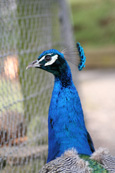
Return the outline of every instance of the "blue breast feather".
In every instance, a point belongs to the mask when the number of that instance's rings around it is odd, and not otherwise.
[[[55,77],[54,87],[53,91],[49,110],[48,123],[48,129],[49,133],[48,138],[48,147],[49,145],[48,152],[48,157],[47,162],[48,162],[60,156],[68,149],[74,148],[77,150],[78,154],[82,154],[91,155],[94,150],[93,144],[89,134],[87,131],[85,126],[83,113],[81,104],[79,96],[77,91],[73,83],[71,75],[71,71],[68,64],[67,65],[67,71],[65,75],[65,78],[70,78],[71,82],[68,86],[64,87],[61,80]]]

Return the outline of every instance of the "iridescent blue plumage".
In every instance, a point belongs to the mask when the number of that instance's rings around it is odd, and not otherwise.
[[[51,54],[57,54],[61,56],[63,59],[64,57],[64,55],[62,53],[55,49],[51,49],[49,50],[43,51],[38,58],[38,60],[44,56],[45,55],[53,53]]]
[[[77,46],[80,58],[80,62],[78,66],[79,71],[81,71],[85,66],[86,59],[83,48],[81,47],[80,43],[77,43],[76,46]]]
[[[78,93],[74,85],[70,68],[64,56],[64,54],[54,49],[50,49],[50,50],[45,51],[37,58],[39,59],[35,61],[30,65],[27,67],[37,67],[47,71],[53,74],[55,78],[51,101],[49,109],[48,120],[48,157],[47,162],[48,162],[62,155],[66,150],[74,148],[77,150],[78,154],[91,155],[93,151],[94,153],[94,148],[93,143],[89,134],[85,126],[83,111]],[[80,70],[84,67],[85,59],[84,51],[83,50],[79,43],[77,45],[80,57],[80,62],[81,62],[78,68]]]
[[[65,64],[62,67],[61,75],[59,76],[55,76],[54,88],[53,90],[52,97],[49,110],[48,123],[48,128],[49,132],[48,139],[49,143],[48,144],[49,147],[48,152],[48,162],[54,159],[62,154],[66,150],[71,148],[75,148],[79,154],[83,154],[90,155],[94,150],[94,148],[90,137],[87,131],[85,126],[82,108],[79,97],[78,93],[73,83],[71,73],[69,66],[65,60]]]

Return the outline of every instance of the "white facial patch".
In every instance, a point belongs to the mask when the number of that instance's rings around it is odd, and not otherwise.
[[[45,56],[44,56],[39,60],[37,61],[40,62],[45,59]]]
[[[45,56],[47,55],[43,56],[40,60],[37,61],[40,62],[42,61],[45,60]],[[51,54],[46,54],[49,55],[53,55]]]
[[[52,56],[51,60],[47,62],[44,66],[52,65],[58,58],[58,55],[53,55],[55,56]]]

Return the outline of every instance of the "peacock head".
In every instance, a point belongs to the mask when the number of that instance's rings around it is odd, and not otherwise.
[[[71,54],[71,52],[73,56],[75,52],[75,57],[78,53],[79,60],[78,69],[80,72],[85,66],[86,59],[83,48],[81,47],[80,43],[77,43],[76,46],[77,49],[74,49],[77,51],[73,52],[75,51],[72,52],[70,48],[70,50],[68,49],[66,49],[62,52],[64,53],[57,51],[59,50],[53,49],[47,50],[40,54],[40,55],[37,60],[33,61],[30,65],[28,65],[26,69],[30,68],[31,67],[40,68],[46,71],[50,72],[56,76],[58,76],[58,77],[63,75],[67,73],[68,76],[72,76],[69,74],[71,73],[70,70],[69,66],[66,60],[67,59],[69,61],[73,64],[76,64],[74,63],[76,62],[72,63],[72,59],[70,61]],[[70,57],[67,56],[69,55]],[[63,57],[66,57],[66,59],[65,58]]]
[[[64,54],[55,49],[49,49],[51,50],[47,50],[40,54],[40,55],[37,60],[33,61],[31,64],[26,67],[26,69],[33,67],[42,69],[51,73],[55,75],[55,76],[59,76],[64,70],[65,72],[68,67],[67,61],[65,60],[64,55]]]

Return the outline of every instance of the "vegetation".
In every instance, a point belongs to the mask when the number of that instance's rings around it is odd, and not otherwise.
[[[75,41],[79,41],[83,46],[85,49],[87,60],[86,68],[95,68],[93,67],[100,68],[114,68],[115,66],[115,11],[114,9],[115,5],[115,1],[113,0],[96,0],[98,1],[92,0],[69,0],[71,6],[72,12],[73,21],[74,35]]]
[[[94,47],[106,46],[115,44],[115,11],[114,9],[115,5],[115,1],[113,0],[96,0],[98,1],[92,0],[70,0],[71,8],[72,6],[72,11],[74,26],[75,35],[75,39],[86,45]]]

